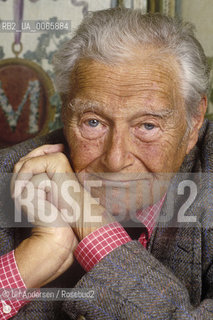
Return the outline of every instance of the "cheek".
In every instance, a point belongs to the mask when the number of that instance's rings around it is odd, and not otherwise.
[[[68,130],[70,132],[66,133],[66,138],[69,146],[70,152],[70,156],[72,163],[73,168],[75,172],[78,172],[89,166],[89,165],[99,157],[100,157],[103,151],[103,143],[99,141],[95,140],[87,140],[83,138],[74,130]]]
[[[182,162],[185,155],[184,148],[180,147],[180,143],[174,139],[165,139],[155,143],[148,144],[143,144],[137,145],[138,157],[140,160],[146,167],[149,172],[159,173],[164,172],[177,172]]]
[[[165,170],[165,164],[167,159],[167,155],[165,151],[165,148],[160,144],[157,143],[153,145],[146,145],[143,149],[143,153],[141,153],[143,156],[142,161],[146,166],[150,172],[159,172],[163,170]]]

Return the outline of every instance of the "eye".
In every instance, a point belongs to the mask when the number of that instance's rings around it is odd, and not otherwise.
[[[151,131],[149,130],[153,130],[155,127],[155,125],[151,123],[145,123],[144,126],[145,129]]]
[[[98,126],[100,122],[96,119],[92,119],[88,121],[88,125],[91,127],[97,127]]]
[[[105,133],[107,130],[108,126],[103,123],[103,121],[98,119],[93,115],[92,117],[84,116],[81,120],[79,124],[79,128],[83,137],[87,139],[98,139],[102,137]]]
[[[142,141],[149,142],[153,141],[158,138],[161,132],[160,126],[159,125],[152,122],[145,122],[145,121],[142,123],[140,123],[135,127],[134,132],[137,137]]]

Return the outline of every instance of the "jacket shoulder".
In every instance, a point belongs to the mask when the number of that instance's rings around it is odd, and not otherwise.
[[[185,158],[183,163],[180,169],[180,172],[209,172],[207,173],[213,172],[213,122],[208,120],[205,120],[200,130],[198,140],[195,146]]]
[[[201,164],[202,172],[213,172],[213,122],[208,120],[205,120],[203,127],[202,126],[197,144],[197,145],[199,152],[199,157]]]
[[[58,129],[46,135],[42,136],[38,136],[20,143],[10,147],[0,150],[0,172],[3,173],[8,173],[13,171],[14,164],[19,161],[20,158],[24,156],[32,150],[42,145],[47,144],[65,143],[65,140],[62,129]]]

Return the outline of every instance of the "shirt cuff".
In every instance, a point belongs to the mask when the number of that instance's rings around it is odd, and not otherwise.
[[[4,299],[6,296],[7,298],[8,292],[10,295],[10,290],[5,290],[5,292],[3,289],[13,289],[17,288],[22,289],[26,289],[25,283],[24,282],[19,272],[16,262],[14,254],[14,250],[0,257],[0,287],[1,291],[0,304],[0,318],[1,320],[5,320],[10,318],[16,314],[20,308],[29,302],[30,301],[13,300],[9,300],[11,299],[4,300],[2,295],[4,291]]]
[[[131,241],[131,239],[128,234],[125,230],[118,222],[114,222],[100,228],[91,233],[82,240],[78,245],[74,253],[75,256],[78,261],[85,270],[88,271],[92,268],[109,253],[121,245]]]

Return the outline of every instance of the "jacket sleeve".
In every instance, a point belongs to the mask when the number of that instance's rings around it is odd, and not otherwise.
[[[132,241],[119,247],[110,253],[79,281],[76,288],[81,288],[94,290],[95,298],[84,298],[84,300],[64,302],[64,310],[72,317],[80,314],[86,316],[86,319],[163,319],[175,319],[179,320],[186,319],[193,319],[202,320],[213,319],[213,300],[209,299],[202,301],[200,305],[195,308],[190,303],[188,292],[184,285],[174,276],[170,270],[165,267],[136,241]],[[212,297],[212,288],[207,296]]]

